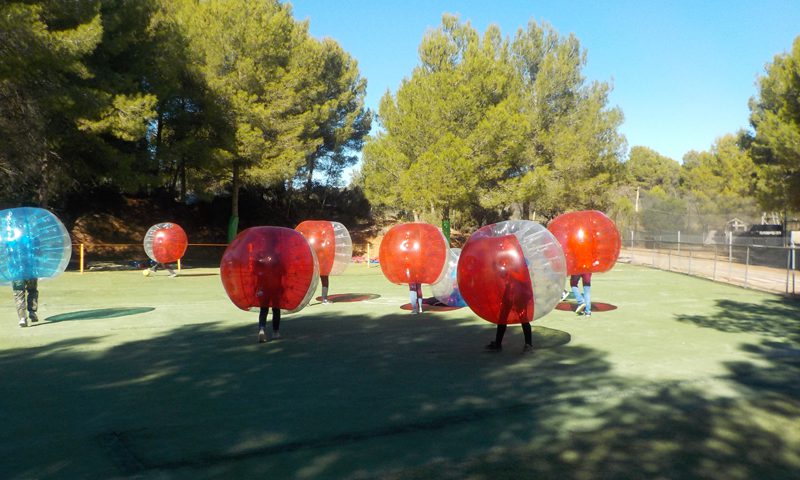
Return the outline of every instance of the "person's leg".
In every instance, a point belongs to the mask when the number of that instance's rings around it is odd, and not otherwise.
[[[272,317],[272,328],[273,338],[276,339],[281,338],[279,331],[281,316],[280,308],[274,307],[272,309],[273,316]]]
[[[320,276],[321,285],[322,285],[321,293],[322,299],[322,303],[326,304],[330,302],[328,300],[329,276],[327,275],[323,275],[325,276]]]
[[[578,288],[578,283],[581,277],[580,275],[572,275],[570,278],[570,284],[572,291],[577,303],[576,312],[579,313],[585,308],[585,302],[583,297],[581,293]]]
[[[264,343],[267,341],[266,332],[266,319],[269,309],[262,306],[259,311],[258,323],[259,327],[258,338],[259,343]]]
[[[591,279],[591,273],[582,275],[582,281],[584,302],[586,306],[584,312],[587,317],[591,315]]]
[[[31,322],[38,322],[38,317],[37,313],[38,309],[38,298],[39,294],[38,289],[38,279],[26,280],[25,285],[27,292],[27,303],[28,317]]]
[[[530,323],[522,323],[521,325],[523,330],[525,342],[526,347],[527,346],[532,346],[532,329]]]
[[[494,351],[500,351],[502,348],[502,343],[504,335],[507,329],[507,324],[497,324],[495,340],[489,343],[486,347],[487,350]]]
[[[423,301],[422,288],[422,284],[420,283],[416,283],[417,300],[419,313],[423,313]]]
[[[24,281],[14,281],[12,284],[12,288],[19,321],[19,326],[23,327],[27,327],[26,305]]]
[[[177,275],[176,271],[168,264],[164,264],[164,267],[168,270],[170,278],[171,277],[176,277]]]
[[[409,283],[410,304],[411,308],[413,314],[419,313],[418,305],[417,300],[417,292],[415,283]]]

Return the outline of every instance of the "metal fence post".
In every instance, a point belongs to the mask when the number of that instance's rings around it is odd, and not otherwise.
[[[715,243],[714,247],[713,258],[713,265],[712,280],[716,280],[717,257],[717,247]]]
[[[750,250],[750,246],[747,246],[746,251],[746,261],[745,265],[744,284],[744,288],[748,288],[748,276],[749,266]]]

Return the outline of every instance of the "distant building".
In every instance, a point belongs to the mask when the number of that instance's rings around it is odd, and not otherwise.
[[[728,232],[743,232],[747,230],[747,226],[744,222],[737,218],[734,218],[726,222],[725,231]]]

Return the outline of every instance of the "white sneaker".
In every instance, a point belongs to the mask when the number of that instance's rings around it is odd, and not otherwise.
[[[582,303],[578,305],[575,311],[575,313],[579,315],[583,312],[586,307],[585,303]]]
[[[563,301],[567,299],[569,295],[570,292],[566,291],[568,290],[563,290],[562,292],[561,301]]]
[[[259,329],[258,336],[258,343],[265,343],[267,342],[267,338],[266,333],[264,330],[265,329]]]
[[[28,327],[28,322],[26,318],[22,318],[21,320],[20,318],[18,325],[21,327]]]

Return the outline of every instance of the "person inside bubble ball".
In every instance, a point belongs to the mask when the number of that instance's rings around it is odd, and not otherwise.
[[[492,352],[498,352],[502,350],[502,342],[508,326],[508,318],[512,310],[516,311],[524,336],[524,344],[522,353],[533,353],[532,336],[532,329],[527,317],[529,294],[525,291],[527,278],[523,278],[520,271],[511,270],[511,273],[501,266],[499,270],[501,280],[505,281],[502,303],[496,330],[495,340],[486,345],[486,350]]]
[[[570,278],[570,287],[577,302],[577,306],[575,311],[577,315],[591,316],[591,302],[590,297],[592,273],[583,273],[585,274],[571,275]],[[582,290],[577,287],[580,280],[582,286]]]
[[[37,311],[38,309],[38,279],[34,278],[25,280],[13,281],[12,286],[19,321],[18,326],[25,327],[29,326],[29,321],[34,323],[38,321]]]

